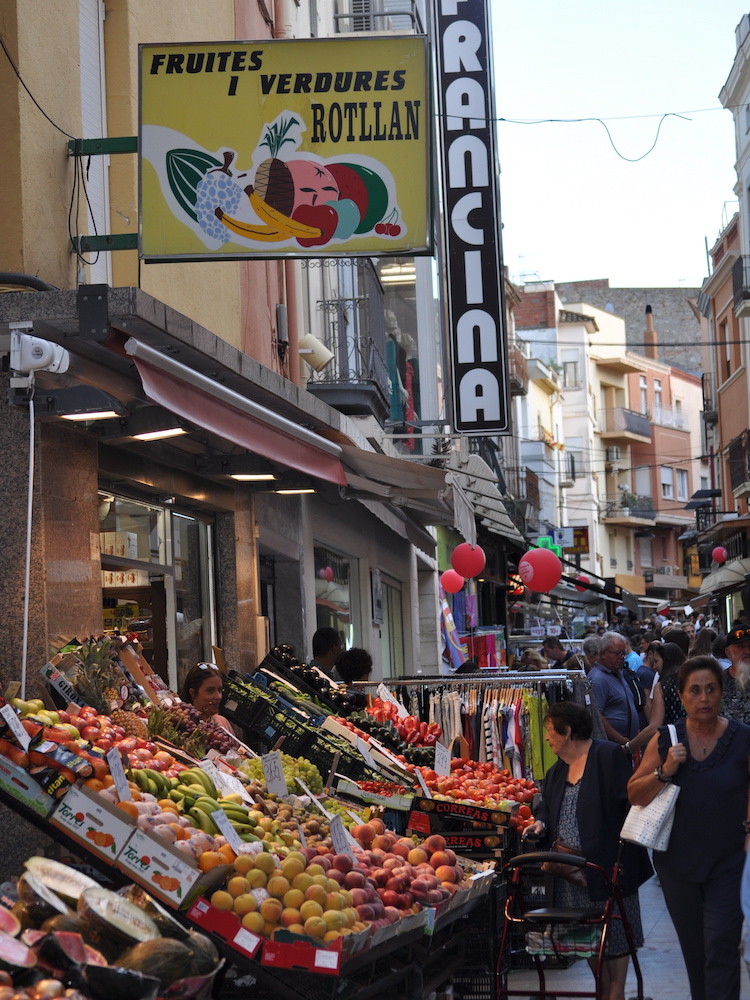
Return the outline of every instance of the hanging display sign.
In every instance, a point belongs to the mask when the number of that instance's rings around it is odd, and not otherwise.
[[[500,212],[492,78],[491,33],[487,0],[435,0],[436,43],[445,243],[445,268],[453,398],[453,422],[456,432],[484,434],[510,434],[510,406]]]
[[[430,173],[430,117],[426,36],[420,35],[357,38],[350,34],[334,38],[140,46],[140,254],[147,261],[267,258],[274,256],[305,257],[414,255],[431,252]]]

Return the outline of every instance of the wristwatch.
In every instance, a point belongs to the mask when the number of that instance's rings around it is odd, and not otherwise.
[[[621,745],[623,749],[627,754],[631,754],[630,742],[628,741]]]
[[[672,777],[667,775],[664,771],[662,766],[660,764],[654,771],[654,775],[660,782],[665,783],[672,783]]]

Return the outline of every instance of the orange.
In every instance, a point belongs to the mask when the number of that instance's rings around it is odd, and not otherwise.
[[[104,789],[104,785],[102,781],[95,777],[91,777],[86,779],[83,784],[88,788],[93,791],[98,792]]]
[[[218,866],[226,863],[224,856],[217,851],[203,851],[198,859],[198,866],[202,872],[207,872]]]
[[[179,810],[176,803],[169,799],[162,799],[157,802],[157,804],[162,811],[168,810],[174,812],[175,814],[179,814]]]
[[[111,788],[114,784],[114,780],[113,776],[109,773],[108,773],[103,776],[102,781],[104,788]]]
[[[224,856],[226,863],[233,863],[237,857],[236,853],[228,843],[221,846],[218,853],[220,853]]]
[[[170,823],[169,826],[174,831],[175,835],[177,841],[189,839],[190,835],[187,829],[181,826],[177,823]]]
[[[129,800],[124,800],[117,803],[116,807],[128,815],[137,819],[139,815],[139,813],[135,803]]]

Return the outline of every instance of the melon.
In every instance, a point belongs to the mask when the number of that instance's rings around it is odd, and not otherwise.
[[[117,963],[119,967],[134,970],[161,980],[162,990],[180,978],[185,976],[193,957],[191,949],[186,945],[173,939],[160,939],[142,942],[120,956]]]
[[[95,943],[101,943],[102,950],[108,958],[110,950],[117,947],[124,948],[160,937],[158,929],[152,919],[137,906],[118,894],[97,886],[86,890],[81,894],[78,904],[78,913],[86,932],[91,931]]]
[[[152,919],[160,933],[164,937],[173,938],[187,942],[190,932],[170,914],[152,897],[141,887],[132,883],[119,891],[119,895],[137,906]]]
[[[0,931],[0,965],[7,968],[32,969],[37,965],[37,958],[34,952],[19,940]]]
[[[97,882],[75,869],[56,861],[38,856],[32,856],[24,864],[27,871],[47,888],[67,902],[76,905],[81,895],[85,890],[98,887]]]
[[[82,933],[82,925],[80,920],[76,914],[70,912],[67,914],[58,914],[44,921],[40,929],[47,933],[55,931],[64,931],[78,933]]]
[[[144,1000],[157,995],[160,985],[159,979],[146,976],[136,971],[108,966],[88,965],[85,970],[86,986],[83,993],[97,1000]]]
[[[66,903],[34,875],[27,871],[19,879],[17,886],[20,901],[33,924],[40,924],[51,917],[58,915],[69,915],[71,912]],[[16,914],[19,920],[23,923],[22,915]]]
[[[220,960],[220,955],[213,941],[207,936],[191,929],[189,933],[189,939],[187,943],[193,955],[192,970],[194,975],[203,976],[212,972]]]
[[[0,930],[13,937],[17,937],[21,930],[21,924],[18,918],[7,907],[0,905]]]

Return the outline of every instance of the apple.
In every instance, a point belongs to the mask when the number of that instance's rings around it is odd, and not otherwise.
[[[313,205],[302,204],[295,208],[291,218],[301,223],[321,230],[321,235],[308,237],[298,236],[297,241],[301,247],[309,247],[325,245],[332,239],[339,224],[339,216],[329,204]]]
[[[85,740],[95,742],[100,738],[100,730],[98,726],[86,725],[81,731],[81,737]]]

